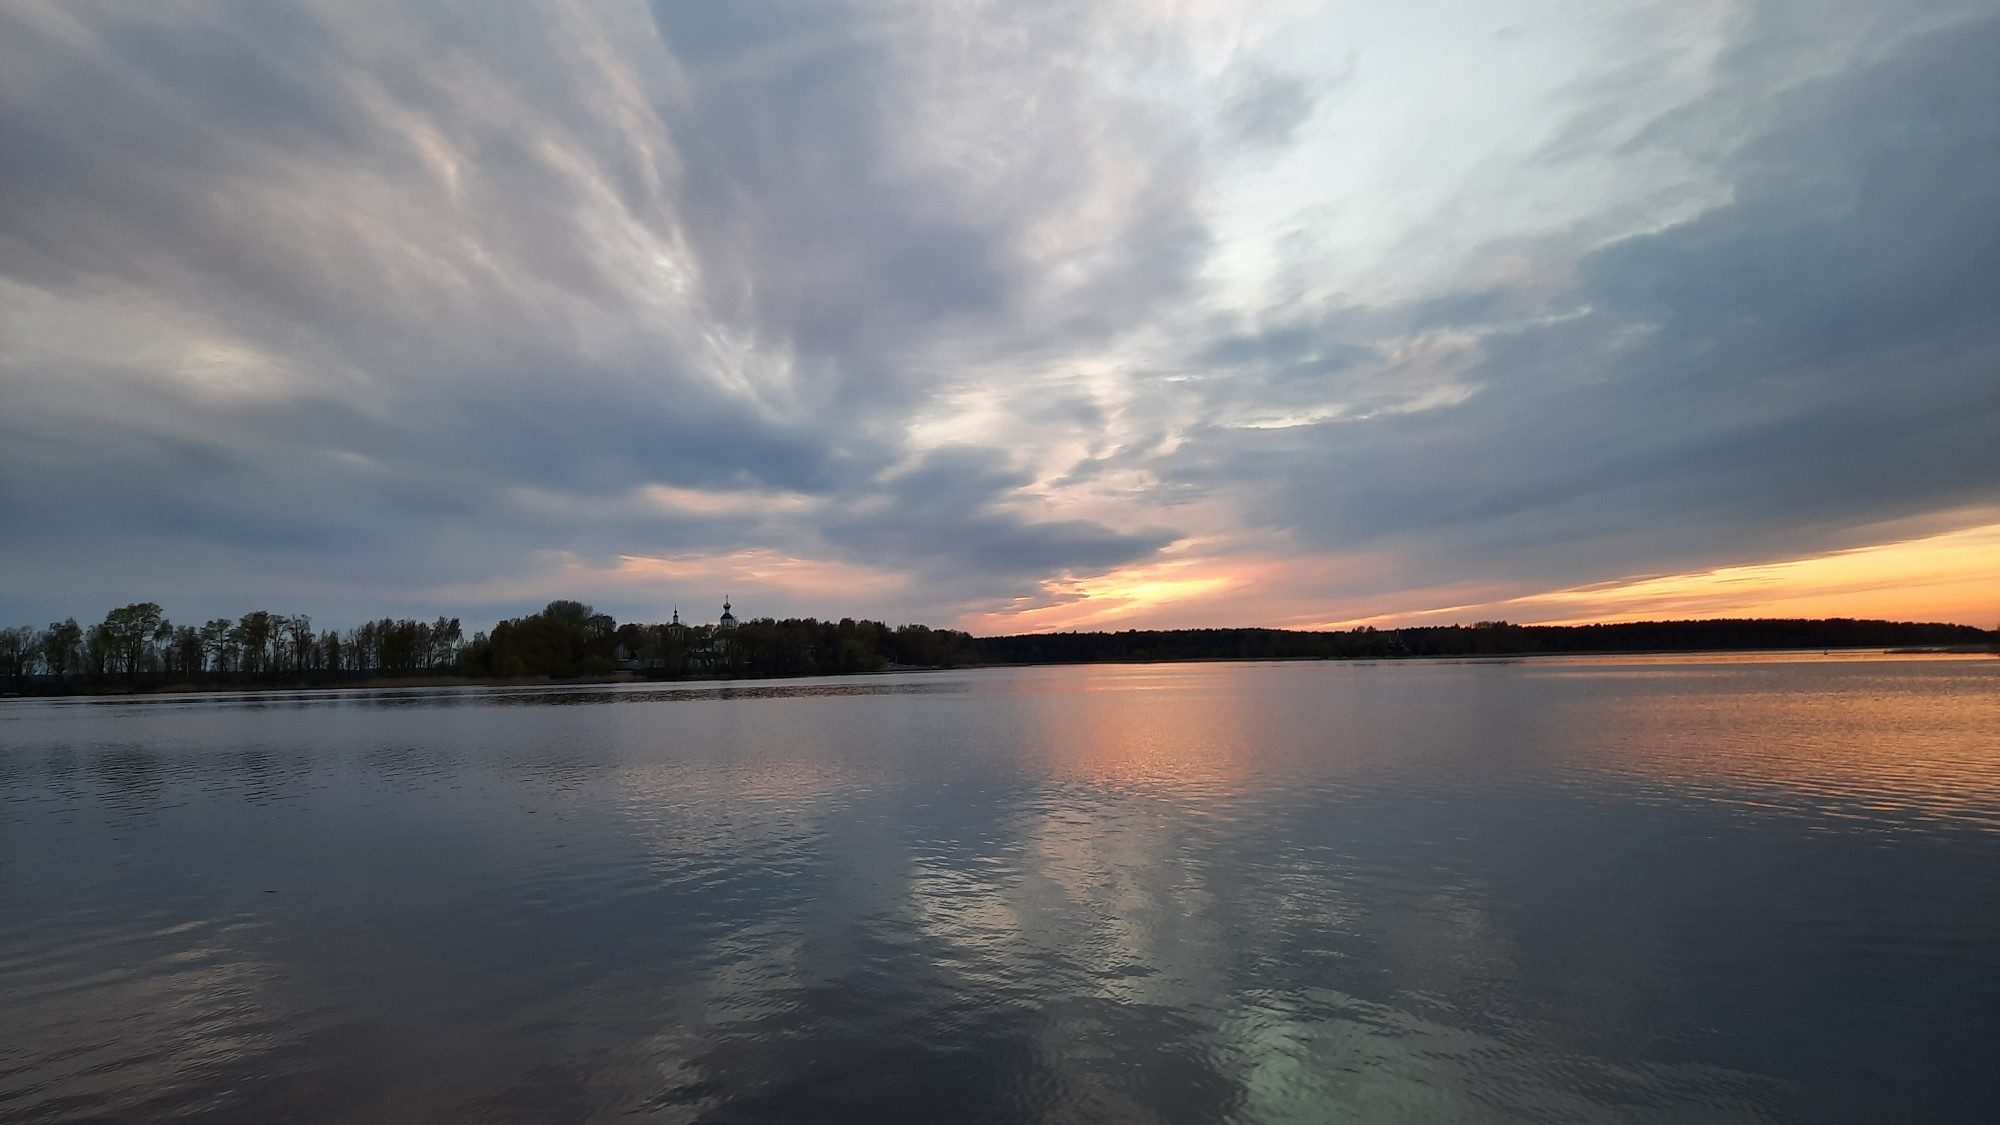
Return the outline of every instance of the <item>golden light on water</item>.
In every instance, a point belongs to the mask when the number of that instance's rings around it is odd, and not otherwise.
[[[1255,729],[1248,698],[1241,692],[1198,679],[1171,665],[1145,669],[1088,666],[1062,669],[1066,691],[1049,699],[1036,741],[1052,774],[1100,785],[1127,787],[1161,795],[1218,794],[1239,783],[1248,771],[1249,733]]]

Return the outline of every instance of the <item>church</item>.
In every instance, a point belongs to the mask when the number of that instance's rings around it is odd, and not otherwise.
[[[721,616],[713,628],[718,632],[734,630],[739,622],[733,613],[730,599],[725,595]],[[666,627],[676,635],[683,633],[688,627],[679,617],[677,605],[673,605],[670,623]]]
[[[656,672],[672,668],[683,670],[713,670],[724,662],[731,647],[729,635],[737,629],[739,623],[730,600],[726,595],[720,617],[713,626],[695,627],[682,621],[676,604],[672,607],[670,621],[665,625],[652,627],[666,634],[649,643],[643,652],[629,649],[622,643],[617,646],[613,657],[618,667],[631,671]],[[694,628],[704,628],[705,632],[693,633]]]

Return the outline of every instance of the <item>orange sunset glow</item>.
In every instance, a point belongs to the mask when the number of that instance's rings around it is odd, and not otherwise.
[[[1299,615],[1294,590],[1325,582],[1342,570],[1321,559],[1189,558],[1118,571],[1096,578],[1047,583],[1044,598],[1023,599],[1023,607],[967,617],[965,626],[977,632],[1044,632],[1076,629],[1194,627],[1252,623],[1288,628],[1343,629],[1361,626],[1444,624],[1503,619],[1525,625],[1735,617],[1850,617],[1975,623],[2000,622],[2000,522],[1813,556],[1670,575],[1643,576],[1538,592],[1503,595],[1491,589],[1408,590],[1381,598],[1424,607],[1370,614],[1354,603],[1321,617]]]
[[[2000,624],[2000,428],[1992,274],[1986,92],[1943,62],[1991,12],[1863,0],[1800,22],[1812,44],[1761,54],[1769,29],[1732,6],[1616,5],[1590,18],[1478,6],[1117,4],[1046,24],[1031,6],[937,7],[845,20],[722,3],[577,6],[522,0],[518,39],[491,36],[477,5],[445,18],[311,6],[311,61],[211,7],[26,5],[0,38],[9,117],[34,137],[0,234],[0,627],[31,629],[153,603],[178,626],[267,610],[339,628],[389,615],[483,628],[570,600],[626,625],[709,618],[863,620],[1009,635],[1050,631],[1827,616]],[[126,59],[128,45],[184,41],[254,56],[227,67]],[[255,97],[195,81],[208,72],[313,80]],[[377,70],[430,75],[420,95]]]
[[[0,1121],[1137,1123],[1969,1122],[2000,1118],[2000,4],[2000,0],[976,0],[0,0]]]

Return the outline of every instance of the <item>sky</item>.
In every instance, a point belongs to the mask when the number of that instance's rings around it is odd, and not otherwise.
[[[38,624],[150,599],[181,621],[269,608],[336,625],[386,615],[458,615],[477,625],[573,597],[627,620],[713,619],[727,595],[740,616],[857,616],[1002,633],[1061,629],[1843,615],[2000,625],[2000,75],[2000,13],[1989,0],[1733,0],[1297,3],[798,2],[0,0],[0,624]]]

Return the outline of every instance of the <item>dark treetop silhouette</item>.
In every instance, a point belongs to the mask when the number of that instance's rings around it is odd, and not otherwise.
[[[1996,646],[2000,636],[1970,626],[1866,620],[1733,619],[1562,626],[1480,624],[1315,632],[1252,628],[1083,632],[987,637],[917,624],[890,626],[878,621],[758,618],[716,626],[682,624],[677,610],[667,624],[620,623],[580,602],[558,599],[536,614],[506,620],[466,640],[459,619],[379,619],[342,631],[315,631],[311,617],[257,611],[200,625],[174,625],[155,602],[135,603],[109,611],[102,622],[84,628],[72,618],[41,628],[0,629],[0,685],[13,692],[131,691],[183,686],[327,685],[397,677],[454,677],[487,679],[608,677],[620,673],[657,679],[771,677],[856,673],[896,668],[993,664],[1240,659],[1348,659],[1610,652]]]

